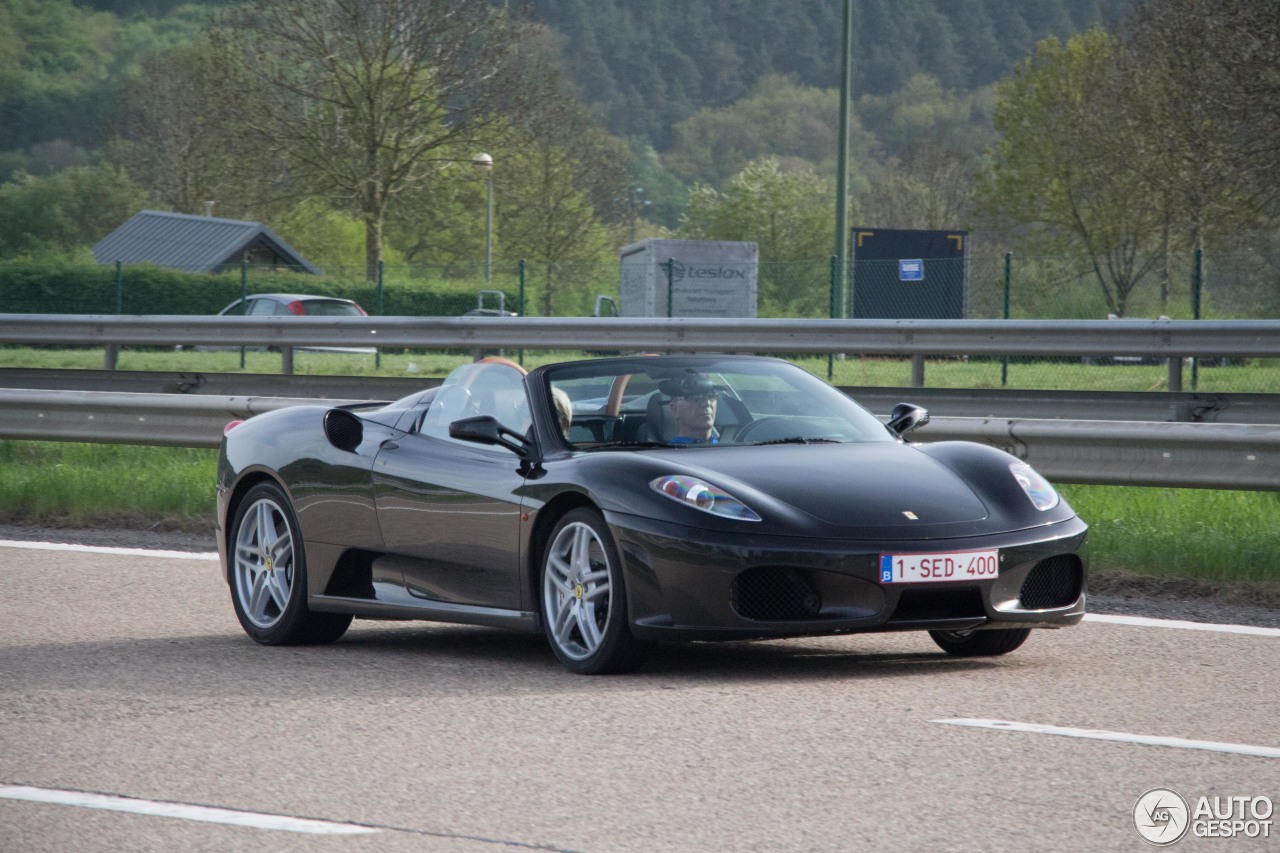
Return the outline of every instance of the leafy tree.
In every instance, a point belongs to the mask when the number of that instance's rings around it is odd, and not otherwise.
[[[1114,132],[1122,105],[1123,78],[1118,71],[1119,44],[1113,36],[1097,28],[1063,43],[1053,38],[1040,42],[1034,55],[1018,67],[1013,78],[1001,85],[994,123],[1002,135],[982,196],[984,209],[996,222],[1032,224],[1084,252],[1111,313],[1125,316],[1133,290],[1151,270],[1157,256],[1153,251],[1162,218],[1161,200],[1125,160],[1109,156],[1109,134]]]
[[[973,215],[975,184],[973,158],[942,145],[925,142],[909,148],[901,159],[894,158],[883,175],[854,196],[855,218],[859,224],[884,228],[925,229],[950,229],[967,227]]]
[[[330,273],[345,269],[364,269],[364,228],[359,218],[353,213],[335,210],[320,199],[307,199],[270,218],[270,227],[305,258]],[[386,246],[384,262],[399,263],[404,258],[391,246]]]
[[[828,270],[820,260],[816,277],[823,287],[795,288],[795,278],[785,274],[784,263],[828,258],[835,219],[833,186],[817,177],[810,168],[800,167],[784,170],[776,158],[767,158],[751,163],[728,182],[722,192],[702,184],[692,191],[688,208],[676,236],[691,239],[757,242],[762,273],[759,282],[761,300],[771,314],[805,316],[827,316],[829,295],[825,286]],[[813,271],[806,271],[805,280],[814,281]]]
[[[857,101],[857,113],[866,132],[874,135],[886,160],[891,158],[906,159],[923,145],[963,152],[978,152],[995,142],[991,119],[995,101],[994,86],[963,93],[945,90],[937,77],[927,74],[918,74],[908,80],[901,89],[886,95],[864,95]]]
[[[366,276],[374,278],[382,255],[384,228],[393,197],[427,181],[437,152],[461,145],[513,104],[519,93],[505,93],[502,86],[519,28],[500,11],[481,3],[458,3],[447,0],[274,0],[238,23],[237,32],[247,46],[248,66],[260,83],[251,103],[250,123],[290,166],[296,183],[359,212],[366,230]]]
[[[718,187],[743,170],[749,162],[769,156],[810,163],[821,174],[834,174],[839,105],[839,90],[800,86],[787,78],[772,76],[762,79],[749,96],[726,107],[704,109],[675,127],[677,142],[664,159],[666,166],[676,175],[686,180],[699,180]],[[868,153],[876,148],[873,138],[859,127],[855,116],[852,120],[851,150]]]
[[[527,39],[519,75],[521,86],[539,108],[509,122],[500,144],[501,159],[496,153],[494,179],[499,198],[501,255],[512,261],[521,257],[547,266],[539,291],[540,311],[545,317],[565,312],[568,303],[587,294],[566,292],[591,286],[593,282],[576,282],[554,274],[554,268],[572,264],[599,264],[612,258],[617,245],[602,223],[602,215],[611,215],[616,222],[624,199],[631,154],[625,143],[597,127],[566,91],[560,79],[558,55],[545,38],[540,44]]]
[[[239,115],[240,106],[251,84],[235,61],[222,34],[214,32],[183,46],[153,53],[142,61],[138,75],[125,90],[123,137],[112,146],[113,158],[129,167],[161,206],[184,213],[204,213],[208,201],[216,202],[215,213],[233,218],[264,218],[276,182],[265,176],[286,174],[286,164],[271,159],[267,143]]]
[[[107,165],[70,167],[50,176],[20,175],[13,181],[0,185],[0,209],[6,212],[0,219],[0,257],[35,256],[68,252],[97,242],[146,205],[146,194],[119,168]]]
[[[1128,79],[1125,119],[1113,136],[1117,155],[1130,157],[1133,167],[1166,198],[1168,223],[1187,234],[1191,248],[1202,248],[1207,230],[1234,235],[1280,213],[1280,36],[1280,6],[1243,0],[1157,0],[1139,8],[1132,23],[1125,56]]]

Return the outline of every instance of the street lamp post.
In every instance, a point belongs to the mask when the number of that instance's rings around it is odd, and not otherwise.
[[[472,165],[485,173],[486,187],[485,259],[485,280],[487,284],[491,281],[492,267],[492,236],[493,214],[493,159],[488,153],[477,153],[471,160]]]

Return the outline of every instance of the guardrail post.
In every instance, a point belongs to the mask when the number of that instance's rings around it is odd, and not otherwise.
[[[914,354],[912,357],[912,369],[911,386],[915,388],[925,387],[925,358],[923,354]]]
[[[1172,393],[1180,393],[1182,390],[1182,357],[1172,357],[1168,359],[1168,373],[1167,390]]]
[[[282,373],[286,375],[292,375],[294,372],[294,348],[290,346],[284,346],[281,348],[282,360]]]

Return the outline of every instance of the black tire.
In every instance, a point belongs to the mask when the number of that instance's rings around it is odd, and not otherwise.
[[[542,621],[547,638],[557,658],[570,671],[581,674],[608,674],[634,671],[646,660],[648,647],[633,636],[630,630],[625,585],[618,551],[602,517],[593,510],[578,507],[561,518],[553,530],[543,557],[539,581]]]
[[[229,581],[234,610],[245,632],[256,641],[265,645],[302,645],[331,643],[341,637],[352,621],[352,615],[311,612],[307,605],[307,575],[304,549],[296,516],[286,495],[275,483],[263,482],[251,488],[237,508],[228,545]]]
[[[953,631],[930,631],[930,636],[940,648],[950,655],[962,657],[995,656],[1006,654],[1020,647],[1028,639],[1031,628],[1015,628],[1013,629],[996,629],[961,632]]]

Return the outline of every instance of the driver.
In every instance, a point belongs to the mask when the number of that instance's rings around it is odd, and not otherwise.
[[[676,435],[668,442],[672,444],[719,444],[719,437],[714,427],[718,402],[714,385],[709,378],[702,374],[691,374],[675,379],[668,380],[660,384],[659,389],[671,398],[668,404],[676,423]]]

